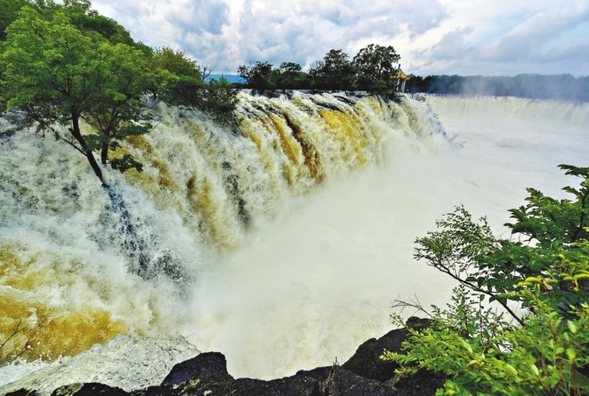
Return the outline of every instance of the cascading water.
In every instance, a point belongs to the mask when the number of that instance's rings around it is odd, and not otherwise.
[[[556,166],[561,163],[587,166],[589,111],[587,105],[505,98],[424,97],[425,103],[404,98],[398,104],[336,95],[296,94],[289,100],[241,96],[239,130],[223,130],[208,122],[200,113],[162,107],[159,126],[148,135],[130,139],[120,150],[131,153],[145,165],[144,173],[108,174],[115,196],[109,197],[80,155],[49,136],[42,140],[29,130],[0,138],[0,341],[20,322],[28,327],[1,349],[0,385],[27,375],[21,382],[0,388],[0,393],[26,385],[49,393],[54,386],[79,381],[99,381],[129,390],[158,383],[174,363],[202,351],[216,350],[226,354],[230,374],[268,379],[293,374],[298,370],[345,361],[361,342],[389,331],[390,302],[417,296],[423,304],[443,305],[453,285],[437,272],[412,258],[413,240],[434,228],[434,220],[462,202],[476,216],[486,215],[498,234],[508,219],[507,209],[521,205],[529,185],[553,195],[564,195],[558,188],[577,182],[564,178]],[[166,275],[165,262],[186,273],[185,284]],[[154,265],[143,275],[137,245]],[[454,144],[449,144],[427,104],[435,110]],[[121,197],[127,212],[112,208]],[[21,358],[29,363],[9,363]],[[131,223],[133,232],[122,232]]]
[[[103,190],[82,156],[51,136],[41,138],[32,130],[0,134],[0,341],[12,337],[0,350],[0,359],[6,379],[0,379],[0,385],[19,377],[18,363],[26,370],[37,360],[59,364],[69,356],[83,356],[94,344],[103,344],[121,334],[145,338],[145,345],[169,345],[168,337],[179,331],[200,349],[230,329],[220,329],[225,309],[242,309],[241,304],[251,296],[232,294],[233,278],[222,289],[210,290],[211,277],[230,269],[245,247],[254,247],[264,233],[292,222],[293,217],[302,216],[306,203],[334,186],[347,186],[346,182],[369,170],[382,171],[398,155],[448,146],[441,129],[434,122],[426,105],[403,97],[396,104],[371,97],[355,98],[342,95],[311,95],[296,93],[290,98],[267,99],[242,93],[239,108],[239,127],[233,130],[222,129],[206,120],[199,112],[161,106],[159,125],[149,134],[130,138],[115,154],[132,153],[144,166],[144,172],[107,173],[111,190]],[[49,392],[52,385],[77,380],[72,375],[50,380],[51,375],[45,372],[39,377],[27,376]],[[182,360],[196,351],[189,347],[178,347],[180,351],[171,351],[159,375],[165,375],[170,362]],[[117,385],[129,389],[150,384],[130,374],[125,380],[117,379]],[[257,367],[249,366],[250,373],[268,377],[277,373],[261,362]],[[350,335],[351,345],[369,335],[373,325]],[[280,262],[261,273],[290,272]],[[307,345],[307,356],[316,342],[325,344],[325,335]],[[278,374],[297,364],[296,360],[278,367]],[[252,273],[259,271],[255,262],[243,262],[242,267],[252,266]],[[271,312],[280,307],[280,299],[269,302]],[[235,300],[236,308],[218,306]],[[321,359],[333,351],[320,351]],[[276,292],[286,302],[289,297]]]

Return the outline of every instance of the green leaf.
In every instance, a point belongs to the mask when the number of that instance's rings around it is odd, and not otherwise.
[[[567,325],[572,334],[576,334],[578,329],[574,322],[570,320],[568,320],[567,323]]]
[[[566,352],[567,354],[568,359],[572,361],[573,360],[575,360],[577,355],[575,350],[571,348],[567,348]]]

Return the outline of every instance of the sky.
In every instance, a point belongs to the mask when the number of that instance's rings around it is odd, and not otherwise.
[[[589,0],[288,0],[154,0],[139,2],[135,0],[93,0],[93,8],[125,26],[135,39],[154,47],[168,46],[184,52],[215,73],[236,74],[237,66],[253,64],[257,61],[268,61],[276,66],[285,61],[297,62],[304,67],[323,58],[330,49],[342,49],[352,58],[362,48],[372,43],[387,46],[392,45],[401,56],[401,68],[408,74],[422,75],[441,74],[507,76],[524,73],[589,75]]]

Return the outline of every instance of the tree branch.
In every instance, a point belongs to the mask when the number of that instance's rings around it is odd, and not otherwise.
[[[21,318],[18,323],[11,335],[1,344],[0,345],[0,349],[4,347],[8,342],[11,339],[16,335],[21,332],[25,330],[28,326],[29,325],[24,326],[21,330],[20,326],[22,323],[22,318]]]

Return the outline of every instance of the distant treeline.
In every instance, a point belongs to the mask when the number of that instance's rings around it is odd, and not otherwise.
[[[424,93],[497,96],[512,96],[526,98],[562,100],[580,102],[589,102],[589,77],[575,77],[570,74],[551,75],[529,74],[520,74],[512,77],[501,76],[497,77],[448,75],[436,75],[424,77],[411,75],[406,87],[406,92],[413,93],[423,92]]]
[[[371,44],[361,49],[351,60],[349,55],[340,49],[333,49],[327,52],[322,60],[317,60],[311,63],[307,72],[303,71],[300,64],[293,62],[283,62],[276,68],[267,61],[259,61],[250,66],[240,65],[237,72],[245,82],[243,86],[252,89],[254,93],[272,96],[278,93],[285,93],[289,91],[302,89],[318,91],[364,91],[390,98],[394,97],[400,85],[397,78],[399,73],[397,64],[401,57],[392,46],[384,46]]]

